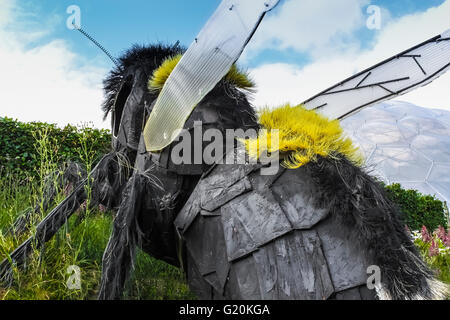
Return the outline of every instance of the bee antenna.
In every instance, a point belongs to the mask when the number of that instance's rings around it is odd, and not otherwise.
[[[119,64],[116,58],[113,57],[109,51],[105,48],[88,33],[79,26],[75,25],[75,23],[73,23],[73,25],[75,28],[77,30],[87,38],[91,41],[101,50],[105,53],[116,66],[117,67],[119,68]]]

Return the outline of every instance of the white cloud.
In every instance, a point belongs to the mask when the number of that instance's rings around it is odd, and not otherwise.
[[[316,56],[313,62],[303,67],[292,64],[265,64],[250,71],[258,86],[258,91],[254,96],[254,102],[256,106],[277,105],[283,102],[299,103],[311,96],[351,75],[433,36],[443,32],[450,27],[450,0],[448,0],[439,6],[427,10],[427,11],[390,20],[378,33],[371,50],[355,50],[355,46],[350,46],[343,52],[339,52],[325,56]],[[441,108],[450,110],[450,71],[427,86],[418,89],[399,98],[425,107]],[[294,15],[287,14],[283,17],[278,17],[279,20],[292,19]],[[291,40],[300,43],[304,41],[300,36]],[[328,38],[332,31],[324,31]],[[317,36],[316,32],[312,28],[308,29]],[[295,34],[296,30],[290,30],[290,35]],[[299,43],[298,47],[299,51],[303,45]],[[352,30],[351,23],[348,30]],[[346,44],[342,42],[342,49]],[[354,17],[353,12],[349,17]],[[301,23],[294,22],[300,26]]]
[[[320,0],[285,0],[268,15],[255,33],[245,53],[245,58],[250,57],[262,49],[293,49],[297,51],[308,51],[309,55],[321,57],[337,50],[342,50],[351,46],[358,46],[359,41],[354,36],[353,31],[365,26],[367,16],[362,8],[369,4],[370,0],[342,0],[338,1]]]
[[[29,30],[19,23],[17,14],[18,8],[14,0],[3,0],[0,9],[0,21],[8,21],[0,24],[0,68],[1,72],[0,83],[0,95],[2,99],[0,109],[0,116],[6,116],[18,119],[22,121],[41,121],[53,123],[63,126],[69,123],[76,125],[86,122],[92,122],[95,127],[109,128],[109,121],[102,122],[101,104],[103,97],[101,88],[102,80],[107,70],[94,66],[70,50],[68,43],[63,40],[57,39],[29,49],[29,44],[48,32],[44,27]]]
[[[365,25],[365,10],[368,0],[317,1],[311,0],[291,0],[278,7],[266,17],[245,52],[247,58],[258,51],[267,48],[291,49],[310,53],[315,61],[303,67],[292,64],[266,64],[250,71],[258,84],[258,91],[254,96],[255,106],[276,105],[286,102],[298,103],[329,86],[377,62],[445,30],[450,27],[450,0],[425,12],[390,20],[389,13],[382,8],[383,28],[378,32],[371,50],[361,50],[355,31]],[[62,126],[68,123],[76,124],[91,120],[96,127],[109,128],[109,121],[103,122],[100,107],[102,99],[101,82],[107,70],[97,67],[95,63],[86,61],[69,49],[68,43],[60,39],[30,49],[27,44],[50,32],[48,27],[20,25],[17,18],[18,9],[15,0],[1,0],[0,15],[0,92],[2,99],[0,106],[0,115],[17,118],[23,121],[43,121],[57,123]],[[399,98],[423,106],[450,109],[450,72],[425,87],[418,89]]]
[[[296,104],[305,100],[311,96],[343,79],[348,70],[355,70],[353,62],[340,59],[335,59],[331,60],[316,62],[301,68],[295,65],[282,63],[274,64],[267,64],[249,71],[257,86],[257,91],[253,97],[253,102],[255,106],[276,106],[283,103],[288,102]]]

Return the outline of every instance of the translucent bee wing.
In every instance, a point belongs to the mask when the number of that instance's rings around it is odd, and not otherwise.
[[[316,110],[332,119],[342,119],[362,109],[383,101],[391,99],[425,85],[431,82],[450,69],[450,30],[447,31],[375,65],[341,82],[303,102],[306,108]]]
[[[169,145],[178,135],[190,113],[208,92],[226,75],[233,63],[237,60],[267,11],[271,10],[280,0],[223,0],[181,59],[168,78],[157,100],[144,129],[144,139],[147,151],[159,151]]]

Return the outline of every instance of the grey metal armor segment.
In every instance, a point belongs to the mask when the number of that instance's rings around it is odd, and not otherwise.
[[[329,269],[333,285],[337,292],[354,287],[355,285],[365,285],[368,277],[366,271],[368,266],[372,264],[369,258],[372,254],[355,238],[355,233],[340,227],[331,217],[318,224],[316,230],[321,242],[323,253]]]
[[[295,231],[283,237],[277,239],[253,254],[256,263],[258,276],[259,274],[261,278],[260,285],[260,290],[263,299],[327,299],[334,291],[333,285],[330,276],[325,258],[321,248],[321,241],[315,230],[310,231],[306,230],[304,231]]]
[[[289,174],[283,175],[279,179],[278,183],[271,188],[281,206],[284,212],[294,228],[299,229],[307,229],[312,227],[327,216],[329,212],[329,203],[321,207],[314,206],[314,195],[318,192],[318,188],[312,183],[310,175],[305,174],[305,170],[296,170]]]
[[[265,190],[265,192],[251,192],[231,201],[222,207],[221,214],[227,247],[228,257],[230,261],[241,257],[245,255],[276,238],[292,230],[292,227],[270,190]]]
[[[217,165],[202,179],[175,220],[175,225],[186,245],[186,261],[188,272],[188,279],[191,289],[203,299],[344,299],[375,299],[375,291],[365,290],[366,269],[373,259],[369,251],[354,243],[355,231],[337,224],[330,214],[331,204],[318,205],[318,188],[309,172],[307,166],[294,170],[281,169],[275,176],[262,176],[258,167],[246,170],[247,165]],[[219,207],[214,206],[214,215],[202,214],[201,195],[222,194],[225,190],[234,190],[233,197],[220,197]],[[238,187],[250,183],[252,188]]]

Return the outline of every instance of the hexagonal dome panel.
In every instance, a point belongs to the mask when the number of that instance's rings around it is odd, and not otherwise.
[[[410,103],[395,101],[388,101],[363,110],[354,115],[342,120],[342,126],[347,133],[360,148],[366,159],[366,165],[371,173],[388,183],[400,183],[404,188],[415,189],[425,194],[433,194],[450,204],[450,112],[445,110],[421,108]]]
[[[367,159],[369,164],[376,164],[376,170],[381,171],[390,183],[403,181],[407,182],[414,181],[425,181],[432,166],[432,162],[418,152],[409,148],[408,146],[402,147],[392,147],[382,145],[384,146],[377,146],[376,150],[371,157]]]

